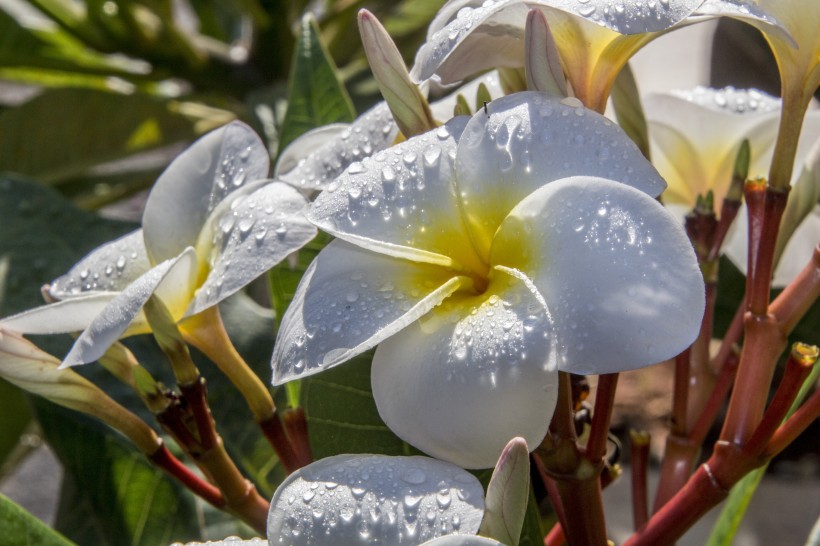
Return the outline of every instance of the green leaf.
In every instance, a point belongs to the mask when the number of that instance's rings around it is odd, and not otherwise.
[[[637,85],[630,67],[627,63],[621,71],[615,81],[611,94],[618,123],[636,144],[646,158],[650,158],[647,123],[644,114]]]
[[[537,501],[531,487],[528,501],[526,514],[524,520],[519,546],[543,546],[545,534],[542,524],[542,520],[540,515]]]
[[[166,475],[152,466],[146,458],[123,440],[111,434],[100,424],[38,399],[35,405],[40,422],[47,439],[76,486],[72,496],[62,496],[56,527],[72,539],[77,535],[77,542],[87,540],[93,528],[101,541],[93,543],[117,545],[123,544],[153,546],[170,543],[176,540],[198,540],[200,536],[198,521],[192,497]],[[89,520],[78,520],[76,512],[80,509],[91,516]]]
[[[36,177],[46,183],[56,184],[88,172],[91,167],[171,144],[191,141],[197,133],[195,129],[197,119],[188,117],[174,110],[172,103],[139,94],[123,95],[85,89],[51,89],[18,107],[0,112],[0,134],[15,136],[0,140],[0,171],[9,171]]]
[[[73,543],[47,526],[41,521],[5,496],[0,493],[0,534],[4,544],[12,544],[16,546],[69,546]]]
[[[39,288],[64,273],[82,256],[100,244],[124,234],[134,229],[133,225],[103,219],[77,209],[55,191],[19,177],[7,175],[0,177],[0,216],[3,220],[3,227],[0,231],[0,260],[9,263],[4,293],[0,294],[0,316],[6,316],[42,304]]]
[[[7,460],[18,445],[20,436],[26,429],[32,418],[25,397],[19,389],[4,380],[0,379],[0,479],[5,473]]]
[[[330,55],[320,39],[318,27],[312,16],[308,15],[302,21],[300,33],[297,39],[297,46],[294,53],[288,93],[288,107],[279,136],[279,151],[283,150],[293,140],[310,129],[331,123],[353,121],[355,114],[351,100],[338,75],[336,67]]]
[[[311,448],[316,459],[344,453],[368,453],[392,455],[411,455],[411,448],[391,432],[380,418],[371,392],[370,371],[373,350],[334,368],[302,380],[302,403],[307,417]]]

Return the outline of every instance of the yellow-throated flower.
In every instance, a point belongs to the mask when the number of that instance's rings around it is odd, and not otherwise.
[[[557,372],[606,373],[648,365],[675,355],[689,344],[698,331],[704,304],[702,280],[691,246],[677,221],[654,200],[666,184],[617,126],[569,98],[563,102],[532,91],[496,99],[471,118],[462,117],[354,164],[319,195],[307,214],[311,221],[337,238],[318,256],[304,276],[279,331],[273,359],[275,385],[327,369],[377,345],[372,368],[373,395],[383,420],[403,439],[434,456],[467,467],[490,467],[511,435],[523,437],[531,447],[540,444],[555,404]]]

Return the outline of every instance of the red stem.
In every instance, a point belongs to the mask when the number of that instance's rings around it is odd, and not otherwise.
[[[218,439],[213,418],[207,400],[207,389],[205,379],[199,376],[199,379],[191,383],[184,385],[179,385],[180,392],[188,403],[195,421],[196,427],[199,437],[199,444],[202,450],[209,450],[216,446]]]
[[[740,208],[740,201],[736,201],[725,198],[722,204],[720,215],[713,237],[712,245],[707,256],[707,261],[711,262],[718,259],[723,242]]]
[[[688,348],[674,358],[674,380],[671,425],[671,433],[682,436],[686,434],[687,412],[687,403],[690,385],[690,364],[691,348]]]
[[[556,523],[552,528],[547,535],[544,540],[544,546],[563,546],[566,540],[560,523]]]
[[[763,307],[761,311],[761,294],[755,292],[755,287],[759,288],[758,256],[763,236],[763,227],[766,196],[765,183],[760,180],[746,182],[744,190],[748,219],[748,250],[747,263],[746,294],[750,310],[755,309],[756,314],[764,314],[768,303],[768,279],[766,279],[766,290]]]
[[[786,288],[775,299],[770,308],[771,313],[776,317],[783,330],[790,333],[815,302],[820,296],[820,244],[814,250],[812,257],[807,264]]]
[[[631,487],[633,510],[633,517],[634,527],[636,530],[645,524],[648,519],[648,497],[647,476],[649,456],[650,438],[648,433],[644,432],[630,431],[631,461],[632,465],[631,478]]]
[[[283,418],[284,426],[295,457],[295,463],[300,468],[313,462],[313,458],[309,441],[308,428],[306,417],[304,409],[300,408],[287,409],[284,413]]]
[[[781,218],[787,202],[789,188],[778,190],[768,187],[765,194],[762,223],[762,233],[758,241],[759,246],[756,255],[756,263],[754,269],[749,269],[749,295],[750,309],[754,314],[761,315],[766,313],[768,309],[771,279],[774,266],[774,255]],[[750,246],[752,241],[750,237]]]
[[[547,473],[543,462],[537,454],[533,454],[531,458],[534,462],[538,473],[547,492],[552,506],[560,525],[566,526],[566,516],[557,487],[555,482]]]
[[[805,380],[808,376],[815,361],[802,360],[800,353],[795,354],[798,349],[794,348],[787,362],[786,368],[780,384],[757,429],[743,448],[749,455],[754,456],[760,454],[769,442],[787,414]]]
[[[747,306],[746,297],[744,295],[724,336],[717,354],[711,362],[710,367],[714,370],[722,370],[724,364],[728,358],[734,351],[734,346],[739,342],[744,330],[744,318]]]
[[[203,480],[195,474],[180,461],[169,451],[165,445],[161,445],[159,449],[148,457],[157,466],[184,485],[188,489],[201,498],[210,504],[218,508],[224,508],[225,504],[225,500],[219,489],[213,485]]]
[[[696,445],[701,445],[705,439],[717,416],[734,381],[739,363],[739,354],[735,351],[731,351],[723,362],[721,369],[720,374],[708,400],[701,414],[688,435],[689,439]]]
[[[774,434],[764,452],[763,456],[769,459],[776,456],[801,434],[805,431],[812,422],[820,416],[820,389],[814,391],[805,403],[798,408],[795,412]]]
[[[591,427],[585,452],[585,458],[595,465],[601,462],[606,453],[610,425],[619,373],[601,374],[598,381],[594,411]]]
[[[282,423],[276,410],[273,413],[269,418],[259,421],[258,424],[263,433],[276,452],[279,459],[286,471],[291,473],[300,467],[297,462],[298,458],[288,438]]]

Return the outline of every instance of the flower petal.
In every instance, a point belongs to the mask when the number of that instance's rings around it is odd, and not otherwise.
[[[92,292],[113,292],[120,291],[142,274],[151,269],[143,240],[143,233],[140,229],[102,245],[83,258],[66,273],[51,283],[48,288],[49,294],[54,298],[60,300]]]
[[[714,191],[718,210],[731,182],[731,175],[737,152],[743,139],[749,137],[753,158],[771,157],[771,149],[776,134],[781,101],[764,93],[754,90],[740,90],[729,87],[721,89],[699,87],[692,90],[648,95],[644,101],[650,132],[653,162],[669,184],[669,193],[665,196],[667,201],[694,206],[696,195],[705,195],[708,190]]]
[[[309,202],[299,191],[287,184],[279,182],[263,182],[247,188],[256,190],[225,201],[212,214],[197,246],[197,254],[201,257],[210,255],[209,263],[210,273],[198,291],[186,315],[192,315],[216,304],[239,290],[315,237],[317,230],[305,217],[303,212]]]
[[[143,217],[145,244],[153,264],[176,257],[188,246],[193,246],[207,217],[228,194],[242,186],[245,182],[266,178],[269,170],[269,158],[267,149],[253,130],[242,122],[234,122],[209,133],[198,140],[173,161],[158,179],[148,198]]]
[[[338,138],[328,140],[308,153],[300,154],[312,140],[319,136],[311,131],[289,145],[282,154],[284,159],[280,160],[274,176],[299,188],[310,189],[323,189],[352,163],[358,161],[390,146],[398,133],[398,128],[393,120],[390,110],[385,102],[381,102],[357,118],[349,127],[338,134]],[[301,139],[310,139],[307,143]]]
[[[453,159],[458,139],[466,122],[466,117],[454,119],[436,130],[417,136],[363,161],[354,163],[318,196],[307,216],[321,229],[337,237],[379,253],[456,268],[481,268],[480,261],[473,250],[463,224],[455,213],[459,208],[453,184]]]
[[[0,320],[3,327],[13,331],[25,334],[55,334],[79,332],[87,328],[109,303],[119,295],[115,292],[96,292],[70,298],[66,300],[34,308]]]
[[[418,51],[410,75],[419,83],[435,75],[445,84],[458,82],[472,75],[490,68],[517,67],[522,65],[524,57],[523,38],[525,22],[528,10],[523,1],[499,1],[476,7],[465,6],[458,10],[456,17],[428,38]]]
[[[424,457],[392,457],[381,455],[336,455],[313,463],[294,472],[278,488],[272,500],[268,521],[268,538],[271,545],[285,544],[293,546],[350,545],[363,544],[415,545],[439,536],[456,532],[475,533],[478,529],[484,510],[482,486],[474,476],[451,464]]]
[[[526,2],[517,0],[495,2],[484,2],[479,8],[472,2],[445,6],[432,27],[440,29],[429,35],[427,42],[418,50],[412,75],[418,81],[426,80],[436,73],[444,83],[451,83],[491,67],[520,67],[523,63],[523,39],[525,20],[529,8],[552,9],[572,15],[621,34],[631,35],[664,30],[683,20],[701,4],[704,0],[673,0],[666,2],[622,2],[613,8],[611,0],[531,0]],[[452,18],[456,7],[460,8]]]
[[[196,255],[190,247],[177,257],[159,264],[133,282],[106,306],[79,337],[61,365],[62,368],[93,362],[102,356],[109,347],[121,337],[138,317],[145,302],[155,293],[166,305],[174,318],[179,319],[187,306],[187,299],[191,294],[196,271]]]
[[[380,344],[374,356],[371,375],[373,396],[382,419],[402,439],[431,455],[467,468],[492,468],[510,438],[521,435],[531,446],[539,445],[544,436],[557,399],[557,378],[554,345],[549,315],[539,300],[522,281],[497,270],[485,294],[477,295],[461,292],[453,295],[428,314]]]
[[[424,543],[420,546],[505,546],[504,544],[492,539],[480,536],[468,535],[454,534],[452,535],[447,535]]]
[[[489,116],[480,111],[471,118],[459,141],[457,155],[457,184],[463,210],[474,243],[482,255],[486,255],[496,230],[508,213],[525,197],[548,182],[569,176],[583,175],[604,177],[633,186],[655,197],[665,188],[665,183],[635,145],[618,126],[602,116],[584,108],[574,99],[559,100],[537,92],[522,92],[495,100],[488,105]]]
[[[283,318],[273,353],[274,385],[316,373],[341,363],[371,348],[423,315],[468,281],[450,271],[432,265],[409,262],[370,252],[338,240],[332,242],[319,254],[301,280],[293,300]]]
[[[690,344],[698,333],[705,305],[703,280],[691,245],[682,227],[658,202],[636,189],[608,180],[585,177],[574,177],[549,184],[530,195],[513,210],[500,228],[493,244],[492,263],[520,269],[531,278],[545,299],[555,321],[560,370],[574,373],[593,374],[618,372],[655,363],[676,355]]]
[[[351,124],[347,123],[333,123],[310,130],[296,138],[278,155],[273,176],[278,179],[282,179],[283,173],[288,173],[294,169],[310,155],[316,149],[340,138],[343,133],[349,129]],[[288,182],[295,186],[301,185],[297,182]]]

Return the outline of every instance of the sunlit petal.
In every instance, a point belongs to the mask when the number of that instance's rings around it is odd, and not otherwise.
[[[448,535],[424,543],[420,546],[505,546],[505,545],[495,540],[481,536],[465,535],[458,534],[460,535]]]
[[[303,156],[294,163],[295,151],[290,150],[291,146],[303,149],[303,145],[298,138],[283,152],[284,158],[277,167],[275,177],[300,188],[311,189],[322,189],[343,172],[352,163],[358,161],[390,146],[398,133],[398,129],[385,102],[381,102],[357,118],[349,127],[338,134],[338,138],[332,138]],[[314,135],[310,134],[304,138],[313,140]]]
[[[532,446],[540,445],[557,398],[557,378],[553,334],[548,312],[524,282],[497,270],[485,294],[471,296],[461,291],[447,299],[442,305],[379,345],[373,360],[372,390],[381,418],[399,437],[430,455],[469,468],[492,468],[510,437],[521,436]]]
[[[38,307],[1,319],[0,324],[7,329],[26,334],[54,334],[80,332],[89,326],[94,319],[118,294],[114,292],[98,292],[77,296],[51,304]]]
[[[474,243],[481,254],[489,249],[493,235],[509,211],[534,190],[554,180],[575,175],[599,176],[625,183],[654,196],[664,189],[665,183],[623,131],[609,120],[585,108],[572,99],[559,100],[536,92],[525,92],[503,97],[488,104],[489,115],[476,115],[471,118],[459,142],[457,156],[457,184],[463,210]]]
[[[280,182],[261,182],[253,191],[226,202],[215,210],[200,238],[197,251],[201,260],[204,254],[208,263],[209,273],[190,306],[187,315],[195,314],[230,296],[315,237],[317,230],[304,216],[303,212],[308,202],[300,192],[291,186]]]
[[[354,163],[316,198],[308,216],[319,228],[347,241],[380,253],[457,268],[480,268],[480,260],[476,257],[459,216],[453,213],[459,209],[453,183],[453,165],[457,142],[466,122],[466,117],[454,119],[436,130],[417,136],[363,161]]]
[[[143,240],[143,233],[141,229],[98,247],[78,262],[66,273],[51,283],[48,289],[50,295],[56,299],[72,298],[87,292],[111,292],[121,290],[150,268]]]
[[[268,538],[271,545],[309,546],[364,545],[374,544],[395,545],[414,545],[448,533],[474,533],[478,530],[484,509],[482,486],[474,476],[453,465],[425,457],[392,457],[380,455],[338,455],[315,462],[291,474],[278,489],[272,500],[268,521]]]
[[[443,268],[431,265],[410,262],[367,251],[341,241],[333,241],[319,254],[303,277],[292,302],[283,318],[273,354],[274,384],[279,384],[327,369],[373,347],[423,315],[468,281]]]
[[[197,240],[198,235],[208,216],[225,197],[245,183],[268,177],[269,159],[267,149],[253,130],[241,122],[233,122],[202,137],[173,161],[156,182],[147,201],[143,218],[145,244],[152,262],[157,263],[175,257]]]
[[[616,372],[648,365],[675,356],[693,341],[698,331],[704,307],[703,281],[688,238],[675,218],[651,197],[630,187],[607,180],[584,177],[575,177],[556,182],[538,190],[522,201],[502,224],[494,242],[492,261],[522,270],[531,278],[546,301],[555,321],[559,369],[582,374]]]
[[[122,336],[141,312],[143,306],[154,293],[165,303],[174,318],[180,319],[191,293],[196,269],[196,258],[193,249],[189,248],[176,258],[160,263],[133,282],[113,299],[94,319],[85,331],[80,335],[72,349],[63,361],[61,367],[68,367],[93,362],[102,356],[110,346]]]

